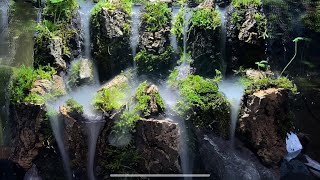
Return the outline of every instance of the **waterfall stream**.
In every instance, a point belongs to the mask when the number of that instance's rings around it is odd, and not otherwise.
[[[236,124],[238,120],[238,116],[240,109],[241,100],[244,93],[244,88],[240,83],[238,79],[226,79],[219,83],[219,90],[224,94],[231,104],[231,115],[230,119],[231,119],[230,133],[230,137],[231,145],[235,144],[234,143],[234,138],[235,134]]]
[[[139,42],[139,31],[141,23],[140,18],[142,6],[140,5],[133,5],[132,8],[132,14],[131,31],[130,44],[132,52],[132,57],[134,58],[136,54],[137,46]],[[136,67],[136,65],[135,61],[133,61],[134,67]]]
[[[175,53],[178,53],[178,49],[177,38],[175,34],[171,33],[170,36],[170,43]],[[175,5],[173,6],[172,7],[172,13],[171,26],[173,26],[174,21],[180,9],[180,6],[176,5]]]
[[[226,63],[226,38],[227,34],[226,29],[226,11],[228,7],[222,7],[216,6],[216,9],[220,12],[221,20],[221,27],[220,44],[220,50],[221,58],[222,70],[222,74],[225,75],[226,73],[227,64]]]

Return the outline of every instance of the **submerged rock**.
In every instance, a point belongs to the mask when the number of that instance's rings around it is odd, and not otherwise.
[[[170,122],[169,120],[145,119],[147,120],[138,120],[136,127],[136,132],[135,136],[136,146],[141,158],[140,162],[138,163],[139,169],[142,173],[181,173],[181,168],[179,162],[179,146],[180,130],[177,123]]]
[[[198,142],[198,146],[201,159],[205,169],[201,169],[202,172],[210,173],[212,179],[233,180],[246,180],[250,179],[257,180],[263,179],[267,180],[278,179],[277,174],[272,170],[267,168],[262,165],[252,152],[247,149],[240,144],[237,143],[235,149],[226,141],[212,134],[213,133],[203,131],[198,129],[196,132],[196,137]]]
[[[288,90],[281,88],[270,88],[266,90],[261,90],[249,95],[244,96],[243,105],[241,109],[241,115],[238,123],[237,132],[239,137],[250,146],[253,150],[257,154],[264,164],[269,165],[279,165],[280,161],[286,156],[286,146],[285,142],[286,134],[292,126],[292,123],[290,117],[288,103]]]

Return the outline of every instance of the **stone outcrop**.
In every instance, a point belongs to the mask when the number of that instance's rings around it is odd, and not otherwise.
[[[94,79],[93,69],[93,65],[91,61],[87,59],[80,59],[71,63],[71,67],[69,70],[69,77],[68,82],[69,86],[74,87],[72,88],[77,87],[87,84],[93,83]]]
[[[45,79],[35,80],[37,81],[33,82],[30,92],[35,93],[39,95],[43,96],[49,93],[57,94],[61,95],[66,93],[66,90],[64,82],[62,77],[57,75],[53,75],[52,80],[52,81]]]
[[[279,165],[279,162],[285,157],[286,153],[285,140],[286,134],[290,129],[292,125],[289,112],[288,101],[288,90],[280,88],[270,88],[266,90],[262,90],[246,96],[244,98],[237,129],[237,134],[258,156],[265,165],[271,165],[269,166]]]
[[[226,60],[228,65],[227,69],[228,73],[234,69],[238,69],[240,65],[248,67],[254,67],[257,60],[265,59],[265,46],[266,28],[267,28],[266,24],[267,20],[266,20],[265,16],[261,10],[261,6],[251,4],[249,5],[243,5],[239,8],[230,6],[227,11],[226,18],[227,41],[226,46],[226,50],[227,58]]]
[[[18,164],[25,169],[31,168],[32,162],[38,154],[40,148],[44,147],[45,135],[44,129],[50,126],[45,120],[44,122],[45,114],[45,110],[43,105],[38,105],[26,103],[22,103],[15,105],[11,105],[10,112],[12,118],[10,123],[12,135],[11,140],[14,150],[10,158],[10,159]]]
[[[248,149],[244,147],[241,143],[237,141],[234,148],[222,138],[218,137],[211,132],[206,131],[198,129],[196,129],[197,147],[200,150],[196,152],[198,152],[200,156],[201,162],[203,164],[204,168],[200,170],[202,174],[203,173],[208,173],[211,175],[210,178],[215,179],[223,179],[227,180],[231,179],[244,180],[251,179],[260,180],[274,180],[279,179],[279,175],[272,170],[265,167],[260,163],[258,158]]]
[[[131,55],[130,44],[130,25],[130,20],[128,14],[118,9],[114,10],[110,10],[106,8],[101,8],[101,10],[91,18],[91,26],[93,49],[93,56],[97,63],[100,81],[105,81],[109,79],[113,76],[120,73],[123,70],[132,65],[133,59]]]
[[[168,120],[145,119],[147,120],[140,120],[137,122],[135,138],[136,144],[137,149],[142,159],[138,164],[140,171],[144,173],[180,173],[181,169],[179,161],[179,143],[180,131],[177,123],[171,122]]]

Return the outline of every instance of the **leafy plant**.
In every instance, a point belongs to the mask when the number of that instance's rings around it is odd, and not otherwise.
[[[60,21],[70,22],[74,11],[78,6],[78,5],[75,0],[48,0],[45,8],[44,9],[44,14],[49,17],[52,18],[52,22],[55,23],[62,22]]]
[[[263,60],[259,62],[255,62],[255,63],[257,66],[259,71],[264,70],[262,71],[266,71],[270,70],[270,64],[269,66],[268,61]]]
[[[73,99],[68,99],[66,102],[67,107],[69,108],[69,112],[74,113],[81,114],[85,111],[84,110],[83,106]]]
[[[252,5],[256,7],[262,6],[260,5],[262,4],[261,0],[233,0],[232,3],[233,7],[238,8],[242,7],[246,7],[250,5]]]
[[[145,26],[148,32],[155,32],[160,30],[164,28],[169,25],[168,23],[170,22],[171,12],[169,8],[168,7],[167,3],[160,2],[157,2],[153,3],[147,3],[145,8],[145,12],[142,15],[142,20],[145,24]]]
[[[205,29],[208,29],[215,30],[216,28],[221,26],[221,22],[220,13],[217,11],[211,8],[202,8],[200,9],[195,9],[190,20],[191,20],[191,25],[190,29],[191,29],[195,26],[197,27],[201,27]]]
[[[310,41],[312,40],[308,38],[298,37],[293,40],[293,41],[295,44],[295,51],[294,55],[288,63],[281,72],[279,76],[279,78],[280,78],[289,65],[290,65],[295,58],[297,54],[298,50],[298,42],[301,41]]]

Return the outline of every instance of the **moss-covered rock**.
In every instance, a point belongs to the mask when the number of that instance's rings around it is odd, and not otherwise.
[[[220,13],[216,10],[212,8],[204,7],[194,9],[191,16],[189,25],[188,42],[187,52],[191,52],[191,57],[193,61],[190,65],[195,68],[195,73],[204,76],[211,77],[215,77],[215,69],[222,70],[223,66],[223,62],[221,62],[220,45],[220,40],[221,20]]]
[[[185,79],[178,81],[178,88],[181,99],[177,103],[175,109],[178,114],[185,119],[190,120],[195,126],[210,129],[219,134],[227,138],[229,134],[230,119],[229,108],[230,105],[226,98],[218,91],[217,78],[216,80],[208,79],[204,79],[203,77],[196,75],[190,75]]]
[[[73,62],[72,63],[68,73],[69,73],[68,85],[71,87],[77,87],[82,85],[87,84],[93,83],[93,66],[92,62],[87,59],[80,59],[80,60]]]
[[[233,69],[237,69],[241,65],[248,67],[254,67],[255,61],[265,59],[265,39],[267,36],[267,22],[266,18],[264,14],[261,10],[261,0],[238,0],[236,1],[232,1],[232,7],[230,7],[227,13],[227,42],[226,46],[227,62],[228,65],[227,69],[229,72]]]
[[[122,71],[133,64],[133,58],[131,54],[130,45],[130,22],[131,2],[125,2],[117,1],[112,3],[106,2],[99,2],[94,8],[92,12],[91,25],[91,34],[93,46],[93,56],[97,63],[98,70],[100,81],[104,81],[109,79]]]
[[[141,23],[140,34],[141,34],[138,47],[138,53],[135,58],[135,61],[137,62],[138,74],[151,74],[164,77],[167,71],[168,67],[170,68],[172,57],[172,49],[169,38],[170,34],[170,27],[171,13],[169,8],[167,4],[162,2],[157,2],[153,3],[147,3],[145,7],[141,16]]]
[[[81,51],[81,32],[80,15],[78,11],[78,7],[77,3],[73,0],[68,0],[64,1],[60,1],[56,3],[49,1],[44,9],[43,17],[44,17],[43,21],[36,26],[37,33],[35,37],[34,52],[34,67],[50,65],[60,71],[66,70],[66,65],[72,59],[79,56]]]
[[[157,86],[156,86],[145,81],[146,82],[141,83],[136,90],[135,99],[136,103],[135,108],[135,110],[139,111],[142,117],[158,116],[159,114],[164,112],[165,106],[158,89]]]

